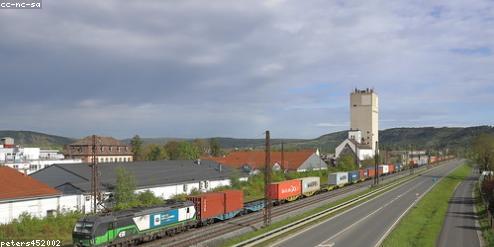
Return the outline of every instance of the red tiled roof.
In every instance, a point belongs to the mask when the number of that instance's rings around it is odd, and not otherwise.
[[[61,193],[59,191],[43,183],[12,168],[4,166],[0,166],[0,200],[13,199],[44,196],[57,195]]]
[[[253,168],[262,169],[265,164],[265,151],[237,151],[231,153],[224,157],[208,157],[204,159],[213,160],[224,165],[236,168],[241,168],[242,166],[247,164]],[[290,170],[297,170],[311,155],[315,153],[313,150],[306,150],[302,151],[284,152],[284,168]],[[281,152],[271,152],[271,163],[273,164],[277,163],[281,165]]]

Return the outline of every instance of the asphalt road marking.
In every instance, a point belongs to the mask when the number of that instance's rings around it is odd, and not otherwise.
[[[342,234],[351,228],[365,220],[383,209],[391,204],[395,201],[399,199],[402,195],[406,194],[415,189],[419,186],[423,184],[428,181],[424,181],[422,182],[417,184],[409,189],[403,193],[397,196],[393,199],[385,204],[366,216],[355,222],[329,238],[325,240],[318,245],[316,246],[323,246],[327,245],[330,241]]]
[[[345,214],[362,206],[366,205],[371,202],[378,199],[382,196],[386,194],[390,193],[400,188],[405,185],[413,182],[416,178],[412,178],[409,180],[407,180],[401,183],[398,183],[397,186],[393,186],[392,188],[388,190],[383,192],[383,193],[369,199],[369,200],[350,208],[343,211],[324,221],[315,224],[304,229],[300,231],[294,236],[280,240],[269,246],[273,247],[278,246],[282,246],[281,244],[296,236],[297,236],[328,222],[333,220]],[[409,175],[404,175],[406,176],[404,176],[400,178],[405,178]],[[432,169],[436,169],[438,167],[436,167]],[[425,172],[430,172],[431,170],[427,171]]]
[[[332,247],[336,244],[334,243],[330,243],[328,244],[322,245],[318,245],[318,247]]]

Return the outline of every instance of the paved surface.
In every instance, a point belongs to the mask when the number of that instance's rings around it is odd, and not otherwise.
[[[427,191],[437,182],[432,178],[439,178],[445,176],[460,164],[460,161],[454,160],[414,179],[401,185],[395,189],[381,195],[376,198],[344,212],[320,224],[314,226],[275,244],[277,246],[309,247],[314,246],[322,247],[343,246],[375,246],[382,238],[385,234],[404,212],[416,201],[418,197]]]
[[[474,199],[472,194],[476,182],[478,178],[478,174],[473,174],[469,178],[462,182],[457,188],[449,203],[449,206],[446,218],[438,242],[438,246],[456,247],[469,246],[480,246],[479,236],[477,232],[479,228],[476,224],[476,215],[474,212]]]
[[[344,188],[320,194],[315,195],[309,198],[319,198],[327,196],[331,196],[330,198],[319,201],[288,213],[273,217],[272,222],[277,222],[285,219],[325,205],[332,202],[342,199],[350,195],[356,194],[367,190],[373,181],[368,179],[367,181],[344,187]],[[257,213],[253,213],[226,221],[217,223],[209,226],[199,228],[199,229],[182,233],[163,241],[157,241],[146,243],[139,246],[176,246],[176,241],[183,239],[188,239],[203,234],[211,233],[211,229],[215,229],[231,225],[243,225],[243,221],[248,217],[250,217],[262,219],[262,211]],[[259,229],[263,225],[262,220],[259,223],[247,225],[241,229],[233,230],[226,234],[219,236],[210,236],[209,240],[197,244],[194,246],[219,246],[223,245],[224,241],[237,236]],[[401,172],[392,174],[381,178],[380,184],[385,184],[409,175],[409,171],[403,171]],[[307,199],[303,199],[278,206],[273,208],[273,212],[285,206],[301,203]],[[344,190],[358,186],[363,186],[354,190],[348,191],[343,194],[338,194]],[[422,170],[422,168],[415,171],[418,172]]]

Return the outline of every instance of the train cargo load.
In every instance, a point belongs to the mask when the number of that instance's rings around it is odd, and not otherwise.
[[[316,192],[320,190],[320,177],[306,177],[297,179],[301,181],[302,194],[306,196],[308,196],[312,195]]]
[[[375,172],[375,168],[373,167],[368,167],[367,169],[368,177],[375,177],[376,173]]]
[[[361,181],[365,181],[363,180],[367,179],[368,175],[368,173],[367,169],[361,169],[357,170],[359,171],[359,176]]]
[[[273,183],[270,184],[268,188],[268,194],[272,200],[287,200],[289,201],[297,199],[301,194],[301,180],[297,179],[293,179],[295,180],[289,180]]]
[[[389,166],[387,165],[379,165],[379,169],[381,170],[382,168],[382,174],[389,174]]]
[[[348,173],[346,172],[335,172],[337,173],[332,173],[328,175],[328,181],[330,185],[342,186],[348,183]]]
[[[228,213],[243,209],[243,199],[244,195],[243,191],[239,190],[227,190],[221,192],[224,193],[224,197],[225,205],[224,213]]]
[[[399,172],[400,171],[402,170],[402,164],[400,163],[396,163],[395,166],[395,171]]]
[[[359,181],[360,177],[360,173],[357,169],[357,171],[352,171],[348,172],[348,179],[350,183],[354,183],[358,181]]]
[[[224,193],[218,192],[207,193],[188,197],[188,200],[191,200],[195,204],[197,215],[199,220],[204,221],[224,214],[225,204],[225,198]]]
[[[389,173],[391,174],[392,173],[396,172],[395,165],[393,164],[388,164]]]

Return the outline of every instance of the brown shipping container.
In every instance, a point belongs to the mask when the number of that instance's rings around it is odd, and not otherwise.
[[[360,180],[362,180],[368,177],[368,173],[366,169],[359,169],[359,174]]]
[[[388,165],[388,174],[394,173],[395,171],[395,165],[390,163]]]
[[[225,198],[224,193],[218,192],[220,193],[214,192],[210,193],[207,193],[195,196],[188,197],[193,201],[200,220],[203,220],[224,214],[225,204]]]
[[[243,191],[239,190],[225,190],[227,191],[223,191],[225,199],[225,209],[224,213],[228,213],[230,212],[239,210],[243,208],[243,198],[244,196]]]
[[[375,175],[375,169],[373,168],[369,168],[367,169],[368,175],[368,177],[374,177]]]
[[[297,179],[293,179],[295,180],[288,180],[270,184],[268,188],[268,193],[271,199],[278,200],[284,200],[290,197],[299,196],[301,195],[301,181]]]

